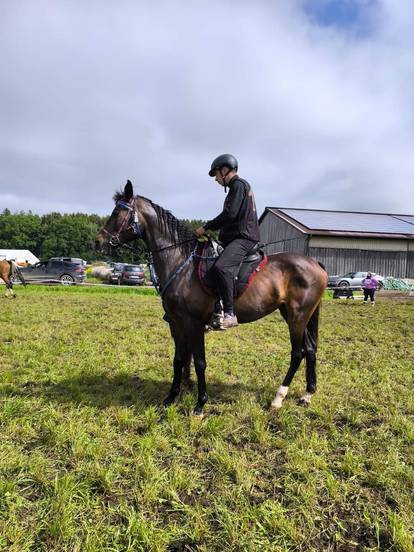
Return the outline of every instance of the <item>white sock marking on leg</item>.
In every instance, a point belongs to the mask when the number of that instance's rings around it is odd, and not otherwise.
[[[271,404],[271,408],[276,409],[276,410],[281,408],[282,404],[282,403],[288,392],[288,386],[285,386],[281,385],[278,389],[276,394]]]

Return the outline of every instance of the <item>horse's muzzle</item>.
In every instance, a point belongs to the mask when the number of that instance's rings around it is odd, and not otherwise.
[[[95,239],[95,250],[100,253],[108,254],[109,250],[109,244],[105,238],[102,235],[98,234]]]

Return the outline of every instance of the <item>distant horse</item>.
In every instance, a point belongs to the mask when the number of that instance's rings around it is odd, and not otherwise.
[[[205,325],[213,315],[216,298],[206,292],[200,283],[194,260],[194,249],[197,243],[195,236],[169,212],[142,196],[134,196],[132,183],[128,181],[122,193],[115,196],[115,207],[105,226],[96,235],[96,250],[109,252],[111,246],[121,245],[138,238],[143,239],[152,255],[162,291],[162,303],[169,320],[171,333],[175,343],[174,374],[170,391],[163,404],[167,406],[174,402],[180,391],[184,369],[193,355],[198,383],[198,399],[193,413],[201,416],[207,399],[205,375],[206,364],[205,355]],[[289,369],[271,404],[272,409],[279,409],[302,359],[306,358],[306,391],[300,401],[307,405],[316,389],[316,358],[320,301],[327,284],[327,273],[319,263],[311,258],[297,254],[283,253],[269,256],[267,263],[257,275],[250,286],[235,302],[235,310],[239,323],[253,322],[278,309],[290,328],[291,356]]]
[[[18,277],[23,284],[26,285],[26,283],[19,268],[15,262],[6,260],[5,259],[0,261],[0,278],[4,281],[6,285],[6,289],[5,296],[14,297],[15,299],[16,295],[13,290],[13,277]]]

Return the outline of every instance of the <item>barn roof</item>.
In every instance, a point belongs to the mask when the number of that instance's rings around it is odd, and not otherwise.
[[[414,239],[414,216],[410,215],[341,211],[308,209],[288,208],[266,207],[265,211],[260,218],[260,222],[269,211],[306,234],[330,235],[383,237],[405,239]]]

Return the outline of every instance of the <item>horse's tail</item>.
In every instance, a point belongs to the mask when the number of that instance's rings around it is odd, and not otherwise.
[[[319,302],[310,319],[307,325],[306,330],[307,337],[310,341],[315,352],[316,352],[318,344],[318,340],[319,318],[321,306],[321,302]]]
[[[20,269],[16,263],[12,261],[10,261],[11,273],[12,278],[17,276],[23,285],[26,286],[27,284],[20,270]]]

